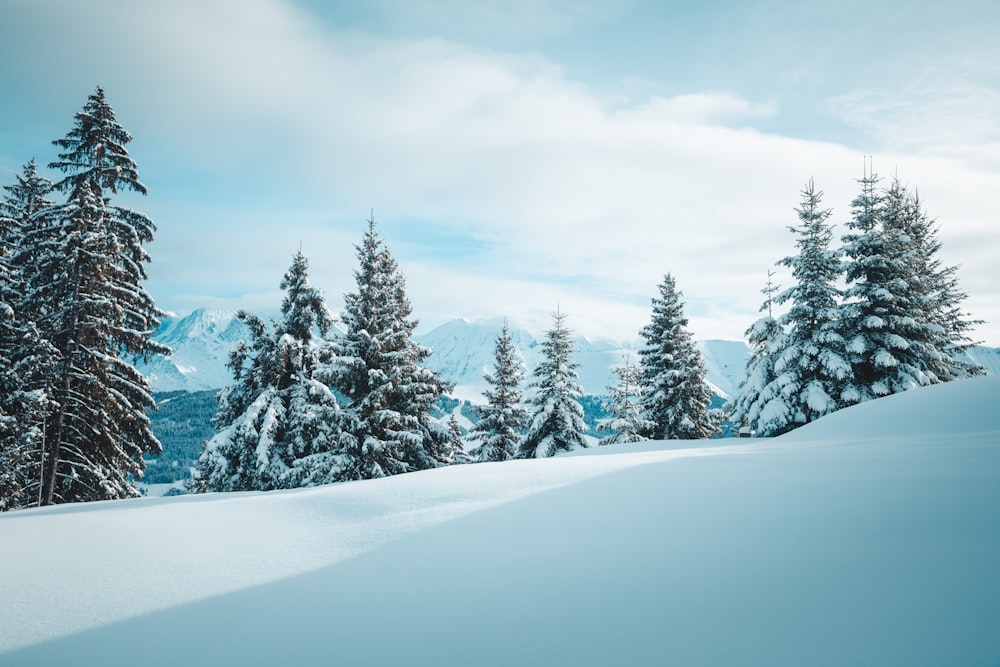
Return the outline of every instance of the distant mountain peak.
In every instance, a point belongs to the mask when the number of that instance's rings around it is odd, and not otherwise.
[[[220,389],[232,382],[232,375],[226,365],[233,346],[250,335],[248,329],[236,316],[238,310],[225,308],[200,308],[181,318],[166,318],[154,338],[172,348],[172,356],[153,359],[138,367],[149,379],[155,391]],[[524,361],[526,371],[529,375],[540,359],[541,347],[534,335],[503,317],[471,320],[464,318],[451,320],[415,338],[417,342],[434,350],[426,365],[456,384],[455,397],[481,403],[486,384],[482,377],[483,371],[492,368],[495,343],[506,321],[513,341]],[[606,395],[608,386],[615,382],[613,368],[622,364],[625,352],[631,352],[633,362],[637,361],[638,344],[627,345],[577,335],[574,340],[581,384],[587,394]],[[708,382],[719,395],[727,396],[736,390],[750,352],[745,343],[738,341],[702,341],[699,346],[705,362]]]

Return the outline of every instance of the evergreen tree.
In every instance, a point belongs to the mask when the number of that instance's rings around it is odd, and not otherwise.
[[[20,271],[14,262],[21,239],[33,216],[52,204],[45,197],[51,190],[51,183],[38,175],[33,159],[13,186],[3,186],[7,193],[0,203],[0,511],[26,506],[38,500],[41,454],[44,441],[43,428],[51,406],[44,391],[46,376],[51,373],[55,350],[39,335],[33,322],[24,320],[19,314],[24,302],[24,287]]]
[[[933,254],[936,250],[933,239],[927,237],[921,214],[897,180],[884,192],[874,193],[878,178],[873,173],[861,179],[862,193],[852,204],[852,219],[847,223],[852,232],[844,236],[847,286],[841,317],[843,330],[851,333],[846,347],[852,364],[855,386],[849,398],[862,401],[965,375],[967,369],[953,360],[948,348],[945,309],[931,294],[943,294],[939,289],[950,282],[948,269],[936,274]],[[952,333],[966,330],[973,324],[959,316]],[[960,301],[963,295],[956,290],[949,293]],[[945,290],[956,288],[953,282]],[[924,235],[922,248],[919,240]]]
[[[642,400],[642,416],[651,426],[642,434],[649,439],[688,439],[707,438],[719,433],[718,420],[710,408],[711,393],[705,381],[704,362],[687,329],[688,321],[683,312],[683,306],[673,278],[668,273],[659,287],[660,297],[652,299],[653,309],[651,322],[640,331],[646,343],[639,351],[644,396]]]
[[[775,388],[772,392],[775,396],[783,396],[788,406],[788,422],[780,428],[769,427],[762,430],[774,434],[795,428],[836,410],[842,406],[841,396],[846,392],[853,397],[851,364],[845,358],[844,340],[839,330],[838,302],[841,294],[836,284],[841,274],[840,252],[829,248],[833,233],[828,221],[831,211],[820,207],[822,195],[810,180],[803,191],[801,207],[796,209],[801,225],[788,228],[797,235],[798,254],[784,258],[779,263],[791,269],[795,285],[777,296],[777,302],[792,304],[782,320],[786,334],[780,339],[780,347],[774,358]]]
[[[6,194],[0,204],[0,257],[12,261],[17,254],[16,250],[20,240],[31,226],[33,217],[39,212],[52,206],[52,202],[48,198],[54,187],[50,180],[38,174],[36,161],[33,159],[23,167],[22,174],[17,175],[15,184],[3,186]]]
[[[358,249],[359,268],[354,272],[358,291],[346,294],[342,320],[347,330],[335,343],[337,358],[330,368],[336,389],[349,399],[349,406],[358,419],[356,443],[347,451],[346,478],[365,479],[430,468],[450,462],[455,454],[446,427],[430,418],[430,411],[439,398],[452,388],[438,374],[419,365],[431,354],[431,350],[416,343],[411,336],[418,322],[411,318],[412,307],[405,293],[405,281],[390,251],[376,231],[373,217]]]
[[[587,427],[583,420],[583,409],[579,401],[582,391],[579,382],[577,370],[580,364],[572,359],[573,349],[572,332],[565,327],[565,314],[557,312],[553,314],[553,327],[548,331],[541,346],[542,358],[532,375],[533,379],[528,386],[536,390],[529,403],[534,409],[527,432],[520,445],[518,458],[550,457],[559,452],[587,446],[584,436]]]
[[[154,225],[146,216],[111,204],[111,195],[124,188],[145,194],[146,188],[137,179],[137,168],[124,147],[132,138],[117,122],[99,87],[75,119],[75,126],[66,137],[53,143],[65,150],[51,166],[67,174],[54,188],[67,193],[66,203],[45,208],[31,216],[31,225],[23,234],[14,262],[21,270],[24,287],[23,314],[58,353],[58,363],[43,391],[56,405],[46,425],[41,504],[138,496],[133,480],[142,476],[144,454],[159,454],[160,445],[150,430],[146,410],[154,406],[149,384],[130,362],[131,358],[169,351],[150,340],[162,314],[142,285],[149,256],[142,245],[152,240]]]
[[[517,454],[528,416],[520,386],[524,378],[523,364],[505,321],[500,336],[496,339],[493,373],[484,372],[483,376],[490,388],[483,393],[488,403],[474,408],[479,418],[470,435],[472,441],[481,443],[471,451],[478,461],[502,461],[514,458]]]
[[[600,440],[599,445],[636,442],[648,439],[641,435],[653,426],[642,418],[642,410],[640,406],[642,398],[642,386],[640,380],[640,368],[631,363],[630,355],[626,354],[624,364],[613,369],[617,379],[616,385],[608,386],[609,398],[606,407],[613,417],[598,422],[597,431],[609,434]]]
[[[775,358],[785,346],[784,329],[773,313],[774,296],[779,288],[770,281],[774,274],[769,271],[767,285],[762,291],[766,298],[759,311],[768,313],[759,319],[745,332],[751,349],[751,355],[736,395],[727,405],[725,409],[731,420],[738,425],[749,427],[758,435],[769,436],[786,430],[791,418],[790,407],[786,399],[787,393],[775,370]]]
[[[462,430],[457,418],[453,412],[448,421],[448,427],[450,443],[453,454],[450,464],[464,464],[472,462],[472,458],[465,449]]]
[[[924,210],[918,196],[909,194],[898,179],[894,179],[887,198],[897,203],[889,209],[895,212],[894,221],[907,245],[907,268],[913,287],[913,299],[920,316],[927,342],[932,351],[927,351],[926,362],[933,375],[939,382],[979,375],[984,372],[981,367],[956,358],[974,344],[968,333],[982,321],[972,319],[961,307],[967,295],[958,287],[957,266],[943,266],[937,255],[941,245],[936,236],[937,227]]]
[[[241,343],[232,352],[229,364],[236,381],[220,394],[220,409],[215,421],[221,431],[207,442],[198,462],[193,488],[198,491],[265,490],[315,485],[343,479],[344,452],[353,444],[348,416],[343,413],[322,374],[333,353],[324,339],[334,322],[320,291],[309,285],[307,259],[299,251],[279,286],[286,292],[281,309],[281,318],[270,331],[262,319],[243,310],[237,316],[250,330],[250,343]]]
[[[4,267],[0,261],[0,511],[38,503],[45,425],[53,407],[43,388],[46,377],[53,371],[55,351],[38,333],[32,323],[20,320],[4,294]]]

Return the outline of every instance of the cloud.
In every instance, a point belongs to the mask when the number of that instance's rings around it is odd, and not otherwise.
[[[16,5],[26,36],[45,30],[72,58],[41,65],[35,76],[68,86],[77,98],[59,101],[63,130],[93,84],[103,83],[121,120],[137,135],[133,150],[152,192],[148,201],[137,204],[159,223],[150,287],[166,308],[183,311],[208,302],[258,304],[270,299],[301,238],[312,261],[313,282],[325,289],[334,308],[352,284],[353,248],[371,208],[405,271],[416,315],[428,323],[458,316],[510,316],[544,328],[558,302],[584,333],[625,337],[646,323],[650,299],[666,271],[677,277],[697,337],[738,338],[757,315],[761,288],[774,261],[795,251],[789,232],[802,185],[813,176],[839,222],[846,220],[862,162],[861,153],[838,144],[789,138],[753,129],[756,123],[780,118],[781,105],[721,91],[655,96],[632,103],[595,91],[535,51],[505,52],[440,38],[380,36],[369,31],[332,29],[296,5],[269,0],[235,3],[184,0],[158,4],[54,2]],[[919,187],[932,214],[941,218],[944,247],[961,247],[968,284],[983,288],[979,315],[1000,322],[997,288],[981,277],[992,273],[992,261],[976,251],[1000,241],[990,205],[1000,182],[995,162],[956,157],[928,138],[955,118],[944,112],[912,118],[911,126],[926,126],[925,135],[907,144],[880,123],[886,102],[862,95],[839,98],[838,113],[886,139],[875,165],[883,173],[898,167],[905,180]],[[94,34],[116,35],[120,40],[92,40]],[[566,20],[589,20],[584,9]],[[510,16],[518,16],[520,3],[509,4]]]

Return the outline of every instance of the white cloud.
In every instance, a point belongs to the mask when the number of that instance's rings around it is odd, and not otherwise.
[[[116,109],[143,149],[162,161],[155,173],[172,170],[143,206],[160,224],[151,273],[157,298],[186,300],[164,306],[182,310],[198,298],[254,301],[270,298],[300,238],[306,238],[314,279],[339,307],[339,295],[352,287],[353,248],[372,206],[407,275],[416,316],[428,321],[454,316],[507,315],[543,328],[558,300],[584,333],[625,337],[645,323],[650,298],[666,271],[677,277],[697,337],[737,338],[756,316],[760,289],[773,262],[795,249],[789,232],[802,185],[813,176],[839,222],[846,219],[863,156],[837,144],[791,139],[750,129],[758,119],[775,119],[781,108],[721,91],[651,98],[631,107],[595,92],[537,53],[500,53],[440,39],[389,39],[358,32],[330,32],[305,12],[274,0],[239,3],[191,1],[125,6],[116,14],[97,12],[108,30],[124,35],[126,48],[106,45],[94,57],[68,64],[64,76],[101,78]],[[992,197],[1000,188],[1000,167],[991,160],[957,159],[928,138],[955,118],[943,112],[911,119],[927,131],[910,143],[895,140],[890,129],[873,123],[870,128],[886,138],[886,150],[874,160],[884,174],[897,166],[903,178],[919,188],[931,213],[940,219],[949,263],[963,263],[963,283],[976,294],[977,315],[1000,323],[1000,298],[987,248],[996,248],[1000,234],[993,220]],[[438,234],[478,240],[472,257],[422,247],[419,238],[395,244],[392,231],[432,222]],[[66,2],[65,17],[74,26],[53,26],[69,49],[83,49],[94,11]],[[859,125],[881,117],[880,101],[843,97],[839,109]],[[176,172],[190,167],[200,183],[185,182]],[[987,338],[1000,344],[1000,329],[992,328]]]

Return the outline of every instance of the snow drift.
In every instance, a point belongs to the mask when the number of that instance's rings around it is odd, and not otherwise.
[[[113,502],[22,511],[0,516],[0,664],[7,666],[67,664],[133,665],[218,664],[511,665],[998,665],[1000,658],[1000,422],[1000,377],[985,377],[915,390],[838,412],[776,440],[679,442],[613,446],[553,459],[459,466],[385,479],[290,492],[229,494]]]

